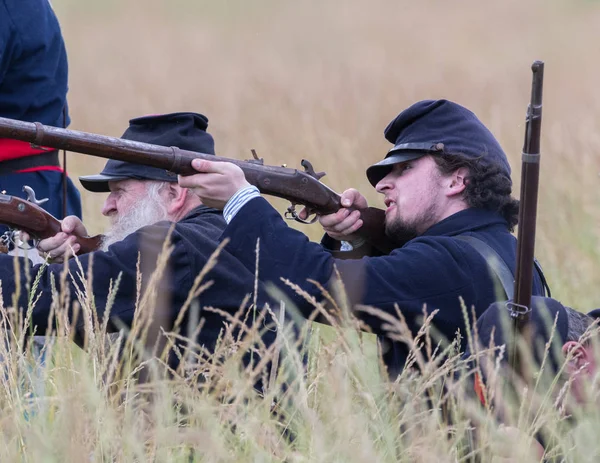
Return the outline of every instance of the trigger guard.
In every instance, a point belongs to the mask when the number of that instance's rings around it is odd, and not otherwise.
[[[317,214],[314,214],[312,219],[308,220],[301,219],[301,218],[297,216],[295,217],[290,217],[290,219],[294,219],[297,223],[298,222],[302,223],[306,225],[310,225],[314,223],[318,220]]]
[[[318,220],[318,216],[314,213],[312,219],[309,220],[301,219],[298,215],[295,209],[295,204],[293,204],[289,206],[284,215],[284,218],[288,220],[294,220],[300,223],[309,225],[314,223]]]
[[[307,224],[309,225],[314,223],[318,220],[318,216],[315,214],[314,213],[312,219],[308,220],[301,219],[298,217],[295,218],[296,221],[301,223],[303,224]]]

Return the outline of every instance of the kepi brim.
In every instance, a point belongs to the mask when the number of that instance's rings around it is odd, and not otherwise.
[[[80,176],[79,179],[82,185],[86,190],[99,193],[110,192],[109,185],[109,181],[116,181],[125,180],[131,177],[110,176],[102,174],[98,174],[96,175]]]
[[[393,152],[381,161],[369,167],[366,172],[367,177],[370,183],[375,187],[392,169],[393,165],[416,159],[423,156],[428,153],[422,152],[417,152],[413,151],[411,152]]]

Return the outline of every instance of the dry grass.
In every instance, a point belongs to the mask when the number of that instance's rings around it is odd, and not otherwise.
[[[526,387],[518,382],[518,399],[505,386],[503,372],[492,362],[488,370],[483,362],[493,351],[480,349],[476,364],[462,358],[453,345],[438,350],[428,337],[429,325],[413,340],[400,320],[389,320],[390,331],[409,340],[413,368],[406,369],[392,384],[373,364],[373,357],[357,331],[358,321],[345,316],[349,311],[336,308],[340,318],[332,319],[334,334],[332,343],[325,346],[306,323],[298,336],[294,335],[288,322],[281,326],[271,310],[264,311],[238,335],[234,329],[244,323],[241,319],[229,318],[213,355],[191,342],[185,348],[179,369],[167,373],[165,361],[143,348],[154,343],[146,338],[148,318],[138,316],[130,333],[141,335],[141,339],[124,335],[105,344],[106,325],[93,317],[85,286],[79,299],[85,324],[86,354],[72,348],[73,327],[66,323],[67,306],[61,294],[53,294],[57,338],[44,346],[46,361],[43,365],[30,348],[23,347],[30,328],[11,307],[0,303],[0,354],[2,368],[0,378],[0,458],[4,461],[74,461],[109,462],[150,461],[171,462],[280,461],[365,462],[380,461],[425,462],[490,461],[495,456],[506,456],[512,461],[533,461],[526,435],[545,439],[547,459],[559,456],[569,461],[596,461],[600,450],[594,431],[600,423],[598,410],[558,399],[564,382],[539,375]],[[482,407],[473,393],[472,376],[480,361],[484,370],[494,407]],[[136,312],[148,314],[157,309],[151,284],[147,296],[139,298]],[[269,347],[260,344],[260,332],[267,327],[278,328],[278,340]],[[510,439],[497,418],[500,413],[503,423],[521,429],[523,439]],[[257,362],[247,367],[242,362],[242,354],[252,348]],[[277,359],[279,368],[271,374],[267,366]],[[159,277],[165,266],[162,257],[155,274]],[[306,372],[302,360],[307,353],[310,360]],[[252,387],[258,378],[262,380],[259,392]],[[597,397],[597,383],[592,386],[592,398]],[[143,366],[145,381],[138,381]],[[168,339],[174,339],[175,333],[164,333]],[[577,420],[565,419],[566,412]],[[317,302],[314,309],[324,312]]]
[[[119,136],[130,118],[144,114],[189,110],[207,114],[219,154],[245,159],[253,147],[270,163],[297,166],[303,157],[329,173],[325,181],[336,190],[357,186],[377,206],[380,201],[363,174],[366,167],[381,158],[389,146],[382,136],[384,126],[402,109],[419,99],[444,97],[472,108],[498,137],[512,161],[517,191],[524,116],[530,88],[529,64],[536,58],[546,62],[542,179],[539,208],[537,253],[557,297],[584,311],[595,306],[600,275],[598,253],[600,142],[595,123],[600,111],[596,32],[600,8],[593,0],[463,1],[424,0],[419,2],[384,0],[361,1],[189,0],[54,0],[69,51],[71,128]],[[202,362],[201,369],[214,373],[200,386],[192,379],[182,377],[173,382],[156,375],[149,390],[136,386],[132,369],[116,371],[110,355],[98,347],[85,355],[74,354],[67,338],[60,338],[51,352],[55,362],[42,368],[46,395],[35,397],[29,382],[32,356],[5,351],[7,372],[1,380],[0,458],[5,461],[186,461],[193,447],[195,461],[466,461],[472,448],[486,462],[503,435],[490,411],[480,409],[464,382],[448,383],[448,372],[460,367],[458,357],[443,365],[430,363],[422,376],[406,374],[393,385],[374,373],[372,360],[351,330],[337,330],[338,349],[314,344],[310,377],[302,376],[296,347],[284,343],[287,358],[263,400],[254,395],[235,355]],[[573,410],[580,419],[578,432],[563,433],[566,424],[543,395],[534,421],[517,405],[507,406],[507,421],[519,424],[531,436],[544,426],[554,438],[554,450],[569,454],[571,461],[592,461],[600,452],[595,434],[600,418],[595,410]],[[106,224],[98,215],[103,196],[84,193],[84,214],[91,233],[100,232]],[[70,154],[71,176],[99,172],[105,161]],[[447,390],[452,392],[450,424],[439,414]],[[321,231],[315,226],[303,229],[315,240]],[[281,406],[277,420],[270,409],[273,400]],[[474,427],[478,428],[478,446],[470,446]],[[520,447],[511,441],[502,447],[520,453]],[[236,352],[226,344],[224,352]]]

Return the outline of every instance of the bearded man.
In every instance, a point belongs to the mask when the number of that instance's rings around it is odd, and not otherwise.
[[[303,314],[308,317],[314,309],[311,303],[290,290],[281,280],[288,279],[315,298],[321,296],[321,287],[326,287],[337,272],[341,275],[358,315],[380,338],[383,357],[393,377],[403,368],[408,354],[405,334],[391,327],[399,312],[414,336],[421,329],[424,307],[430,313],[437,311],[432,321],[433,327],[447,339],[452,339],[459,329],[463,335],[461,348],[465,347],[465,326],[462,303],[479,315],[500,296],[496,276],[507,289],[506,279],[489,270],[492,263],[503,264],[511,284],[516,261],[516,239],[511,233],[518,217],[518,202],[511,197],[511,171],[506,155],[493,135],[471,111],[449,100],[424,100],[416,103],[399,114],[385,129],[385,138],[393,144],[385,159],[367,169],[367,178],[381,195],[386,206],[386,233],[399,244],[389,255],[344,260],[336,259],[318,244],[309,242],[303,234],[288,227],[279,215],[245,179],[242,170],[234,164],[195,160],[191,163],[199,174],[180,178],[180,185],[194,190],[206,204],[223,209],[228,225],[223,236],[229,239],[227,248],[250,269],[255,265],[249,254],[260,237],[260,273],[262,281],[272,281],[289,294]],[[342,196],[342,208],[336,213],[321,217],[320,222],[331,238],[349,242],[356,248],[362,244],[355,233],[363,224],[358,210],[367,207],[367,200],[355,190],[347,190]],[[543,295],[542,277],[535,275],[532,294]],[[377,307],[383,316],[362,309],[364,305]]]
[[[53,279],[59,291],[66,290],[71,303],[77,300],[80,268],[86,279],[92,273],[90,292],[99,321],[103,319],[107,307],[111,305],[109,329],[114,330],[123,325],[131,326],[139,309],[138,276],[141,272],[141,295],[150,291],[155,332],[168,331],[179,316],[183,316],[181,326],[186,334],[191,322],[190,310],[180,314],[194,286],[195,280],[217,248],[225,223],[220,211],[206,206],[189,190],[178,185],[177,176],[162,169],[109,160],[100,175],[80,177],[82,185],[92,192],[110,192],[101,212],[111,220],[111,228],[106,234],[100,250],[69,259],[65,264],[61,262],[80,249],[77,238],[88,234],[78,217],[71,216],[62,220],[62,232],[38,243],[38,249],[51,263],[44,268],[33,267],[32,276],[40,273],[31,320],[37,334],[45,334],[53,322],[49,317],[52,300]],[[197,342],[209,350],[213,348],[223,326],[223,317],[213,311],[201,310],[208,305],[233,314],[238,312],[246,296],[254,291],[254,275],[226,252],[220,252],[215,266],[204,276],[203,283],[214,282],[192,299],[198,304],[203,325],[197,338]],[[174,113],[132,119],[122,138],[130,140],[214,154],[214,140],[206,131],[208,119],[204,115],[193,113]],[[0,256],[0,277],[6,302],[17,288],[12,256]],[[83,335],[84,318],[81,314],[75,319],[71,310],[70,315],[78,333]],[[18,302],[20,309],[27,308],[29,298],[22,290]],[[71,275],[65,281],[60,280],[66,264]],[[151,276],[157,266],[163,268],[159,278]],[[21,282],[27,281],[23,261],[21,267]],[[118,288],[111,294],[110,287],[118,280]],[[192,332],[199,329],[197,320],[191,327]],[[171,244],[165,254],[166,240]],[[164,255],[169,257],[163,262]]]

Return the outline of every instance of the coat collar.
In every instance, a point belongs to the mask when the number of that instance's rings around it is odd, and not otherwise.
[[[191,219],[207,213],[213,213],[222,214],[222,211],[219,210],[214,208],[209,207],[205,205],[200,205],[190,211],[184,216],[182,220]]]
[[[499,226],[508,229],[508,223],[499,213],[477,208],[469,208],[454,214],[435,224],[420,236],[452,236],[492,226]]]

